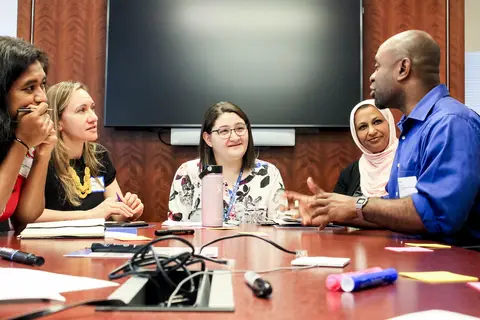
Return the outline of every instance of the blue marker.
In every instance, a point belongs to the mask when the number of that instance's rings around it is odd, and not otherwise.
[[[398,277],[398,274],[396,270],[392,268],[390,268],[382,271],[364,274],[362,275],[347,277],[343,277],[341,281],[341,289],[346,292],[350,292],[360,290],[366,288],[378,286],[383,285],[390,284],[396,281]]]

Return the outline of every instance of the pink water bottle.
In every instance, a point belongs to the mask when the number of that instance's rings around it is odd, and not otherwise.
[[[224,214],[223,201],[223,167],[216,165],[209,165],[201,172],[199,176],[202,181],[201,201],[202,203],[202,226],[207,227],[223,227],[223,218]]]

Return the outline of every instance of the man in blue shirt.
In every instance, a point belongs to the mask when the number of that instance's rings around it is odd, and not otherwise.
[[[440,48],[430,35],[423,31],[411,30],[393,36],[381,45],[375,58],[375,72],[370,76],[372,94],[378,108],[397,108],[404,114],[398,125],[401,130],[399,142],[389,181],[386,187],[389,199],[346,196],[322,191],[309,177],[307,183],[314,196],[309,196],[290,191],[286,192],[287,200],[300,200],[300,213],[305,224],[319,225],[321,229],[331,222],[347,224],[354,221],[366,221],[397,232],[416,234],[459,245],[480,245],[480,116],[450,96],[447,88],[440,84],[439,70],[440,58]]]

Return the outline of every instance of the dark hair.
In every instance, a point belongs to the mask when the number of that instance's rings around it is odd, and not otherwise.
[[[256,156],[250,122],[247,116],[240,107],[230,102],[222,101],[210,107],[205,113],[200,138],[199,148],[200,156],[200,169],[201,169],[208,165],[215,165],[216,163],[213,151],[211,147],[207,145],[203,138],[203,133],[205,132],[211,135],[213,126],[218,117],[224,113],[234,113],[244,120],[247,127],[249,136],[247,149],[243,157],[242,169],[252,169],[254,168]]]
[[[18,38],[4,36],[0,36],[0,164],[6,156],[13,140],[14,124],[8,112],[7,97],[13,83],[27,70],[29,66],[37,61],[41,64],[46,74],[48,67],[48,58],[46,54],[32,44]]]

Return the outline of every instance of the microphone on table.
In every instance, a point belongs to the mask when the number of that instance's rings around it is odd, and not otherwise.
[[[253,271],[248,271],[244,274],[244,278],[246,282],[251,288],[256,297],[265,298],[271,295],[273,289],[272,288],[271,284],[267,281],[261,278],[258,274]]]
[[[21,251],[9,248],[1,247],[0,248],[0,257],[4,258],[4,259],[25,264],[30,265],[34,265],[39,266],[43,265],[45,261],[43,257],[34,255],[34,254]]]

